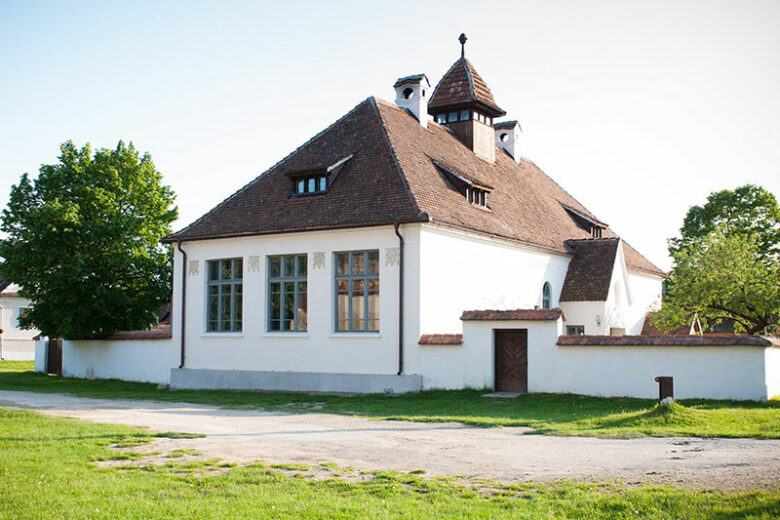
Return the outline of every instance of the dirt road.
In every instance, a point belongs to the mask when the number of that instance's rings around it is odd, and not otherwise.
[[[477,428],[454,423],[420,423],[374,420],[325,414],[286,414],[258,411],[231,410],[191,404],[91,399],[43,393],[0,391],[0,406],[33,409],[52,415],[73,417],[90,421],[148,427],[157,431],[175,431],[206,434],[204,439],[159,439],[153,448],[166,451],[181,448],[197,449],[206,457],[216,457],[232,462],[304,463],[311,464],[330,462],[363,470],[394,469],[404,471],[424,469],[431,475],[461,475],[469,479],[484,478],[506,483],[525,480],[544,481],[575,478],[592,480],[615,479],[628,482],[653,481],[699,487],[731,489],[780,488],[780,440],[668,438],[608,439],[530,435],[522,428]]]

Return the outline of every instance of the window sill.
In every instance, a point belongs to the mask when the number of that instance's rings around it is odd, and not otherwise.
[[[201,334],[201,338],[243,338],[244,335],[243,332],[207,332]]]
[[[262,335],[262,337],[267,338],[308,338],[309,336],[308,332],[267,332]]]
[[[373,339],[381,339],[382,335],[377,332],[337,332],[329,335],[330,338],[350,338]]]

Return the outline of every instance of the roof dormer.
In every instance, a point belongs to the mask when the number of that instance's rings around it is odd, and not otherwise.
[[[416,118],[423,127],[427,127],[428,117],[426,111],[427,101],[430,94],[430,82],[424,73],[415,75],[399,78],[394,85],[396,96],[395,102],[398,106],[407,110]]]

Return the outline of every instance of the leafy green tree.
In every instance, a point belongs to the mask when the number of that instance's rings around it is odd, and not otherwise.
[[[697,312],[705,328],[708,323],[716,323],[726,319],[734,320],[736,331],[757,334],[763,332],[777,331],[780,314],[780,264],[776,256],[766,257],[763,253],[764,244],[754,235],[729,233],[725,228],[716,230],[674,253],[674,265],[667,287],[667,296],[661,309],[654,318],[654,324],[661,329],[670,330],[689,322]]]
[[[719,229],[728,234],[754,236],[760,255],[777,255],[780,251],[780,209],[776,198],[772,193],[759,186],[748,184],[732,190],[724,190],[711,193],[703,206],[693,206],[689,210],[680,229],[680,238],[669,239],[669,251],[672,256]]]
[[[172,189],[161,184],[162,175],[156,169],[149,154],[139,155],[131,143],[128,147],[121,140],[115,149],[99,149],[93,154],[88,144],[80,149],[69,141],[60,146],[59,164],[43,165],[34,181],[25,173],[18,184],[12,187],[9,204],[3,212],[0,228],[6,235],[0,242],[0,255],[4,260],[0,268],[2,276],[22,286],[21,294],[32,301],[31,310],[20,320],[22,327],[36,327],[49,337],[78,338],[100,337],[117,331],[147,328],[156,323],[156,312],[171,299],[172,261],[170,248],[160,245],[160,238],[171,231],[170,226],[177,216]]]

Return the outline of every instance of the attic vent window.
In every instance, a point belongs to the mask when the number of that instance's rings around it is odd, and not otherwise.
[[[506,142],[508,139],[509,138],[508,133],[504,132],[505,133],[501,133],[499,137],[500,142]]]
[[[600,239],[602,238],[602,234],[603,228],[598,226],[592,226],[591,228],[591,232],[592,238],[596,239]]]
[[[414,92],[412,88],[408,87],[404,89],[402,94],[403,94],[404,99],[409,99],[412,97],[413,93]]]

